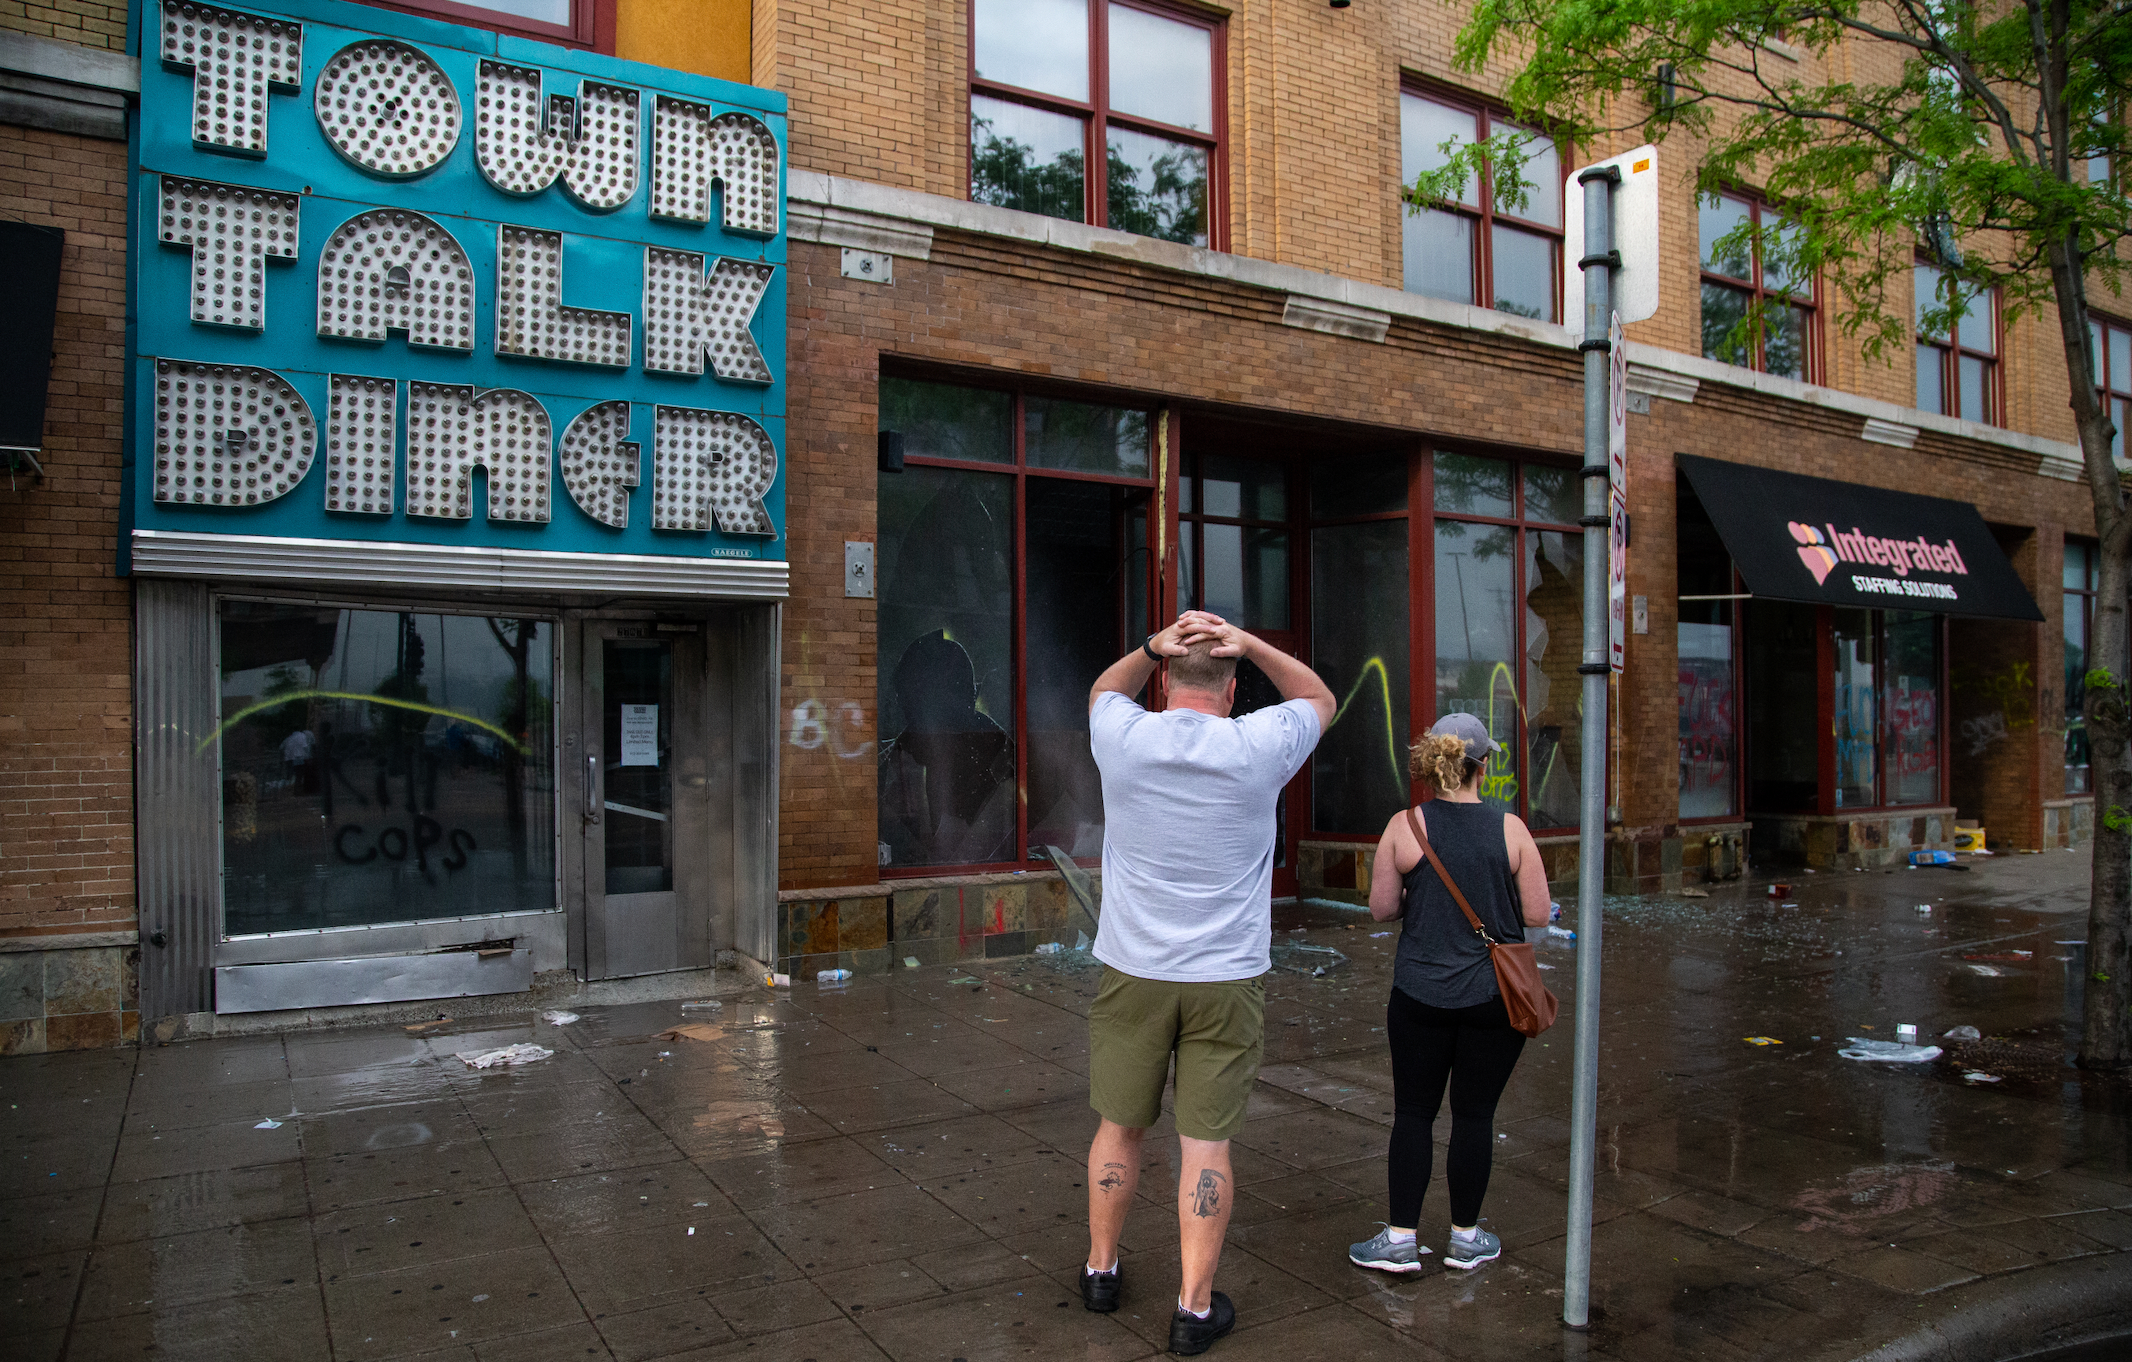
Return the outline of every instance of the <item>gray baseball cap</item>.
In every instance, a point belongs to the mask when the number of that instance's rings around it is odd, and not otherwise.
[[[1489,734],[1484,724],[1477,716],[1466,713],[1450,713],[1439,718],[1428,731],[1429,736],[1451,736],[1463,741],[1468,759],[1475,762],[1485,762],[1489,756],[1501,750],[1500,746]]]

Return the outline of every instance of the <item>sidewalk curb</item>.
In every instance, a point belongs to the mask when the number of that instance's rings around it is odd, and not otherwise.
[[[2132,1333],[2132,1251],[2041,1266],[1958,1287],[1882,1313],[1859,1332],[1860,1341],[1910,1325],[1913,1330],[1868,1352],[1831,1349],[1815,1353],[1815,1362],[1999,1362]],[[1915,1327],[1915,1309],[1928,1300],[1940,1316],[1920,1328]]]

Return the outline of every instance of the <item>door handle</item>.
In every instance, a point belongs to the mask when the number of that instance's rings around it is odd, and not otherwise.
[[[584,820],[587,824],[599,824],[601,817],[601,801],[599,788],[600,768],[598,753],[587,754],[587,770],[586,774]]]

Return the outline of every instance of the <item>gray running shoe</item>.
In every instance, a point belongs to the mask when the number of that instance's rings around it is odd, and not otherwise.
[[[1386,1226],[1369,1241],[1351,1244],[1349,1258],[1356,1265],[1391,1273],[1408,1274],[1421,1271],[1419,1256],[1431,1251],[1413,1239],[1400,1242],[1392,1240],[1390,1227]]]
[[[1486,1230],[1478,1230],[1474,1239],[1466,1240],[1453,1233],[1444,1257],[1446,1266],[1469,1270],[1501,1256],[1501,1242],[1496,1236]]]

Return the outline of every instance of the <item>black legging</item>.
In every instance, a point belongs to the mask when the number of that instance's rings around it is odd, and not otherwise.
[[[1464,1227],[1476,1224],[1491,1172],[1494,1111],[1527,1038],[1510,1027],[1501,997],[1464,1009],[1441,1009],[1422,1004],[1395,988],[1388,1003],[1387,1026],[1393,1065],[1396,1110],[1389,1155],[1389,1223],[1403,1227],[1416,1226],[1432,1170],[1433,1126],[1448,1083],[1453,1112],[1446,1167],[1452,1224]]]

